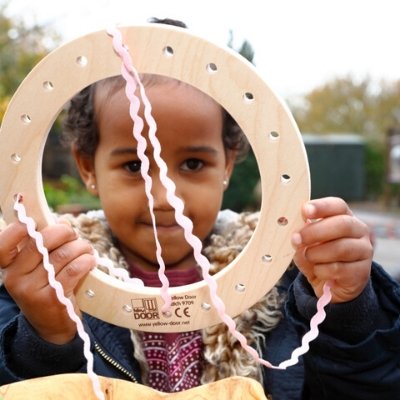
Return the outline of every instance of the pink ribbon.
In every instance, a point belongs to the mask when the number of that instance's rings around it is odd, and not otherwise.
[[[126,82],[126,94],[131,103],[131,114],[134,124],[134,136],[141,144],[141,148],[145,149],[146,145],[141,143],[145,140],[141,133],[143,126],[143,121],[137,114],[139,107],[138,98],[133,94],[138,85],[144,106],[146,121],[149,127],[149,138],[154,150],[154,159],[159,169],[160,180],[166,190],[168,203],[175,209],[175,217],[177,222],[184,230],[186,240],[193,248],[195,260],[202,269],[203,278],[209,287],[210,298],[220,318],[227,326],[232,335],[239,341],[241,345],[255,360],[269,368],[284,369],[297,363],[298,357],[306,353],[309,349],[309,343],[319,335],[318,325],[326,318],[324,307],[331,301],[330,283],[324,283],[323,294],[317,303],[317,311],[310,323],[310,330],[303,336],[301,346],[293,351],[290,359],[282,362],[276,366],[267,361],[260,358],[255,349],[247,344],[247,339],[236,328],[236,323],[225,311],[225,305],[217,293],[217,282],[209,273],[211,266],[208,259],[202,254],[202,243],[193,233],[193,222],[183,214],[184,204],[182,200],[175,195],[175,184],[167,175],[168,169],[166,164],[160,155],[161,151],[161,146],[155,134],[157,129],[156,123],[151,113],[151,106],[139,77],[138,73],[132,64],[132,60],[126,47],[122,41],[122,35],[118,29],[109,29],[108,33],[113,37],[113,45],[116,52],[122,59],[122,74]],[[169,285],[164,282],[161,290],[162,296],[170,300],[165,306],[164,311],[169,309],[171,299],[166,294]],[[146,165],[145,171],[147,174],[149,161],[142,150],[138,155],[142,162],[142,166]],[[153,197],[148,189],[149,207],[153,216]],[[163,262],[160,266],[160,276],[165,280],[165,266]],[[157,244],[156,222],[154,217],[153,224]],[[144,173],[145,181],[150,179]],[[146,187],[151,187],[151,181]]]

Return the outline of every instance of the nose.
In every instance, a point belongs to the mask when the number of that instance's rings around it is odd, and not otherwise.
[[[158,170],[156,174],[152,174],[152,192],[151,190],[154,200],[154,208],[158,210],[170,210],[174,208],[169,204],[167,197],[167,190],[160,178]]]

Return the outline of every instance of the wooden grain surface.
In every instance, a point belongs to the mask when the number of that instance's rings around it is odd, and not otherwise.
[[[160,400],[203,400],[207,399],[224,400],[259,400],[266,399],[262,386],[254,380],[242,377],[232,377],[177,393],[163,393],[142,385],[121,380],[108,378],[100,377],[101,385],[106,400],[129,400],[133,399]],[[64,374],[22,381],[0,387],[0,400],[98,400],[93,391],[91,382],[86,374]]]

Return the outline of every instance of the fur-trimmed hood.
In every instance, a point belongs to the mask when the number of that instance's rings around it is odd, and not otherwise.
[[[249,356],[239,343],[229,332],[224,323],[203,329],[204,355],[205,362],[201,382],[204,384],[235,375],[250,377],[262,382],[261,366]],[[212,267],[211,273],[216,273],[227,265],[241,252],[253,233],[259,217],[259,213],[244,213],[238,214],[228,210],[220,212],[214,231],[205,244],[203,252],[208,258]],[[236,318],[237,329],[245,336],[248,342],[260,352],[260,348],[265,346],[265,334],[276,327],[282,317],[281,308],[283,299],[275,287],[264,296],[261,300]],[[127,262],[116,246],[102,211],[93,211],[74,217],[70,215],[65,216],[80,233],[81,237],[91,242],[100,255],[107,257],[120,267],[127,269]],[[135,357],[142,366],[143,377],[146,381],[146,361],[141,349],[139,335],[132,330],[132,338],[135,350]]]

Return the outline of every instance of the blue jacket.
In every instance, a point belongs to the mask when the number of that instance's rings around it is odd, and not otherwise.
[[[345,304],[327,306],[327,317],[320,328],[320,335],[311,344],[309,352],[300,359],[300,363],[283,371],[264,368],[264,386],[274,400],[305,399],[321,400],[358,399],[366,400],[371,399],[388,400],[400,399],[400,286],[374,263],[370,283],[358,298]],[[0,385],[39,376],[76,372],[86,372],[86,360],[83,355],[82,342],[78,337],[68,344],[60,346],[43,342],[35,333],[7,292],[3,285],[0,292]],[[274,330],[266,335],[267,354],[263,352],[263,357],[276,364],[290,357],[291,352],[299,345],[301,337],[309,328],[309,319],[315,312],[316,299],[303,276],[294,270],[288,270],[280,284],[280,290],[289,292],[285,308],[285,317]],[[133,357],[133,347],[128,330],[111,325],[90,316],[84,315],[85,328],[90,336],[95,360],[94,369],[97,374],[110,377],[141,382],[139,365]]]

